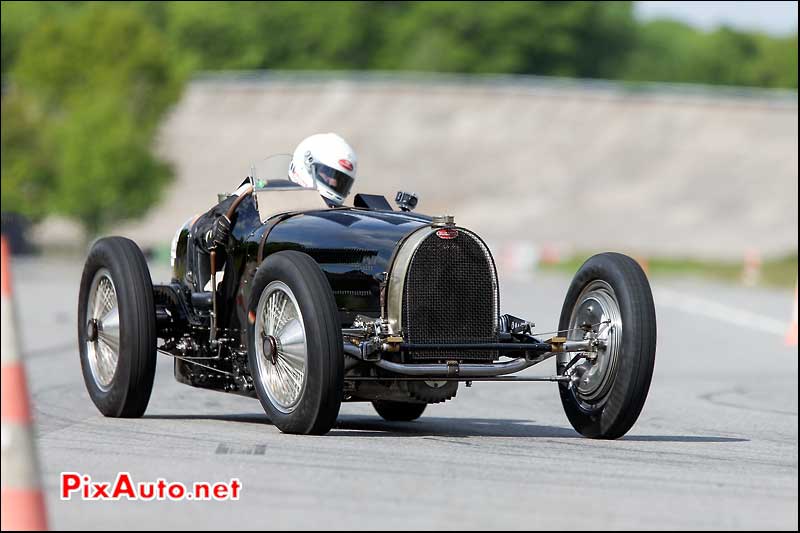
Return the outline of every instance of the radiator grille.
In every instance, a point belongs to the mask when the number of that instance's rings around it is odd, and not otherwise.
[[[481,240],[471,232],[458,228],[456,238],[439,238],[435,231],[421,243],[412,257],[406,276],[403,297],[403,330],[406,343],[480,343],[497,342],[499,297],[494,263],[488,250]],[[426,359],[491,360],[497,358],[497,351],[481,351],[454,353],[446,350],[413,351],[408,355],[413,359]]]

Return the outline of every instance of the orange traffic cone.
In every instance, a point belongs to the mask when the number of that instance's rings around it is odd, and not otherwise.
[[[0,269],[2,273],[2,332],[1,356],[2,432],[2,498],[0,518],[2,530],[47,530],[47,522],[43,495],[39,483],[39,473],[31,421],[31,412],[24,371],[17,342],[12,297],[8,245],[3,237],[0,241]]]
[[[785,342],[787,346],[798,346],[798,290],[796,286],[794,301],[793,315],[788,329],[786,333]]]
[[[540,253],[539,259],[542,264],[549,265],[557,265],[560,261],[560,257],[559,250],[556,246],[551,243],[544,243],[541,248]]]
[[[756,286],[760,280],[762,263],[761,256],[758,249],[753,248],[749,248],[745,253],[742,273],[741,278],[742,283],[747,286]]]

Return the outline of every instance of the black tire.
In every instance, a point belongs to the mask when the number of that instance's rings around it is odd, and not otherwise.
[[[428,404],[420,403],[415,403],[380,400],[372,402],[373,406],[378,414],[386,421],[396,421],[409,422],[417,419],[422,415]]]
[[[315,261],[308,255],[294,251],[283,251],[272,254],[262,262],[255,275],[248,310],[250,321],[248,325],[248,348],[249,365],[258,398],[274,425],[284,433],[321,435],[327,433],[335,424],[343,397],[344,377],[343,345],[338,311],[332,291],[326,277]],[[305,367],[305,384],[296,407],[289,413],[283,412],[273,404],[263,384],[255,347],[255,320],[259,299],[266,288],[272,281],[279,281],[289,287],[296,299],[302,316],[307,346],[307,359]]]
[[[559,387],[563,408],[574,429],[586,437],[602,439],[615,439],[624,435],[635,423],[645,403],[654,369],[656,346],[656,314],[650,286],[645,274],[637,262],[625,255],[614,253],[603,253],[590,258],[580,268],[573,279],[565,299],[559,323],[559,330],[569,328],[571,315],[583,290],[598,282],[611,286],[621,319],[622,337],[617,357],[616,371],[611,374],[607,392],[590,402],[585,401],[575,387],[560,382]],[[562,362],[557,370],[561,374],[566,364]]]
[[[87,390],[92,400],[102,414],[108,417],[135,418],[144,415],[151,394],[156,366],[156,329],[152,282],[145,258],[138,246],[131,240],[121,237],[107,237],[99,240],[92,246],[83,271],[80,287],[78,314],[78,335],[82,372]],[[89,318],[87,314],[92,283],[98,273],[108,273],[113,284],[118,310],[119,338],[118,361],[109,385],[101,386],[93,373],[89,355],[90,349],[97,349],[97,343],[89,344]]]

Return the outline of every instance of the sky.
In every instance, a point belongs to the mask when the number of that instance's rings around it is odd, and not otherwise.
[[[776,35],[785,35],[797,32],[798,5],[796,1],[639,1],[634,4],[637,16],[645,20],[665,17],[677,19],[703,29],[712,29],[722,24],[745,30],[757,30]]]

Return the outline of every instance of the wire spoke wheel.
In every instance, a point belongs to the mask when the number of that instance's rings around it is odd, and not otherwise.
[[[291,289],[282,281],[273,281],[266,288],[259,299],[255,329],[257,363],[262,384],[272,404],[282,413],[289,414],[295,410],[302,397],[306,382],[306,370],[308,358],[308,351],[305,328],[299,306]]]
[[[87,328],[86,347],[91,373],[98,388],[106,393],[110,388],[119,363],[120,331],[119,310],[116,289],[108,269],[104,268],[98,270],[91,282],[85,323]]]
[[[248,307],[248,365],[257,397],[273,424],[284,433],[321,435],[327,433],[335,424],[344,393],[344,360],[339,311],[328,280],[314,259],[302,252],[284,250],[270,254],[258,268],[254,277]]]
[[[90,249],[81,277],[77,318],[78,340],[82,373],[87,392],[95,405],[104,416],[129,418],[142,416],[147,408],[155,374],[157,337],[152,282],[146,260],[139,247],[131,240],[121,237],[105,237],[97,240]]]

